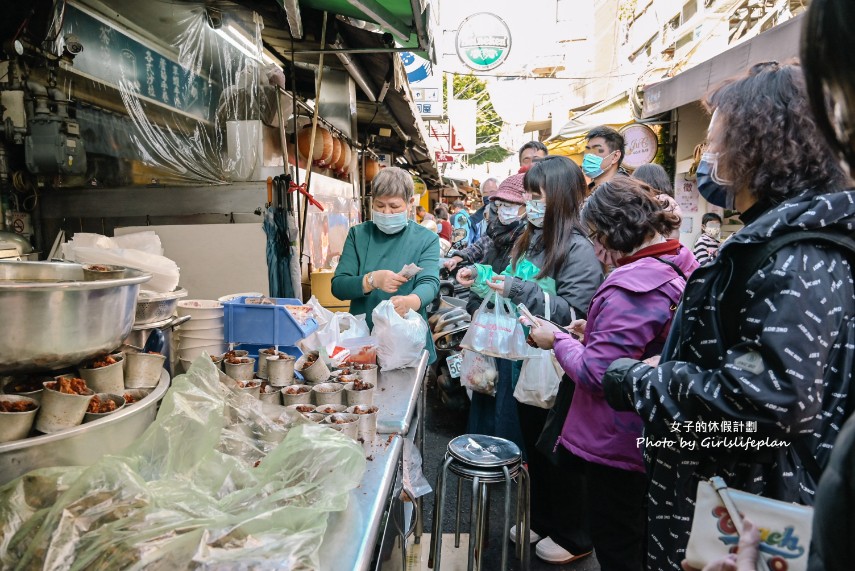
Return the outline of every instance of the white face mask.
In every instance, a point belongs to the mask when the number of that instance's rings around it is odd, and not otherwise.
[[[520,205],[503,205],[498,207],[498,220],[503,225],[509,225],[521,219],[520,209]]]
[[[717,225],[706,225],[703,230],[705,234],[715,239],[719,239],[721,232],[721,227]]]

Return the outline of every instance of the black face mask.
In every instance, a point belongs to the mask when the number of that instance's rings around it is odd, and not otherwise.
[[[697,169],[697,178],[698,190],[702,197],[712,204],[719,207],[733,209],[733,195],[727,187],[721,185],[713,180],[709,163],[701,159]]]

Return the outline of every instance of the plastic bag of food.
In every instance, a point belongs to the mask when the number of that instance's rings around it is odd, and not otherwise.
[[[383,300],[372,312],[374,328],[371,336],[377,339],[377,357],[380,367],[386,370],[397,369],[416,366],[426,345],[428,330],[427,322],[416,312],[410,309],[404,318],[395,311],[393,304],[388,300]]]
[[[473,317],[470,325],[461,343],[462,348],[475,352],[496,357],[515,360],[525,359],[528,355],[528,347],[526,341],[526,335],[517,318],[516,311],[508,299],[493,292],[486,297]]]
[[[492,396],[496,394],[496,386],[498,379],[498,373],[494,357],[464,349],[461,367],[461,385],[473,391]]]

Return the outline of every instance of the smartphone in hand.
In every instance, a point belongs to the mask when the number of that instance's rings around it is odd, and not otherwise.
[[[534,324],[537,323],[536,319],[538,320],[545,321],[551,324],[557,328],[563,333],[570,334],[570,331],[564,327],[544,318],[540,316],[534,316],[526,306],[522,302],[516,306],[521,314]]]

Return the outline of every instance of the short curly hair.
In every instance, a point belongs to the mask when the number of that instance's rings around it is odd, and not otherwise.
[[[618,176],[600,185],[587,199],[581,213],[582,222],[593,228],[602,245],[611,250],[625,253],[632,252],[642,245],[651,233],[657,233],[667,237],[681,225],[681,217],[664,208],[668,205],[657,198],[659,192],[642,182],[627,176]]]
[[[800,194],[809,189],[821,189],[824,193],[842,189],[844,178],[836,159],[819,130],[808,102],[803,74],[800,65],[769,62],[754,65],[744,74],[728,80],[708,94],[705,101],[706,108],[715,114],[715,130],[720,136],[712,135],[710,142],[719,153],[717,169],[719,174],[734,191],[748,190],[760,201],[767,201],[773,205]]]

